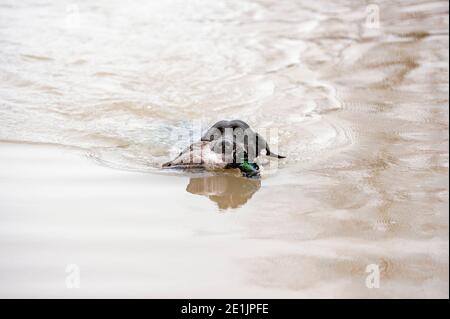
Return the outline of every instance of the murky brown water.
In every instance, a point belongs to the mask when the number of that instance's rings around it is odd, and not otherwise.
[[[448,297],[448,111],[449,107],[448,2],[444,1],[236,1],[88,1],[0,1],[0,140],[0,246],[0,296],[258,297]],[[260,181],[244,179],[230,174],[190,173],[166,174],[158,167],[189,142],[183,137],[197,125],[207,126],[221,119],[242,119],[261,132],[277,131],[279,152],[288,156],[275,170],[267,169]],[[81,267],[81,289],[65,288],[65,266],[73,263]],[[380,288],[368,289],[365,283],[368,264],[377,264],[381,273]]]

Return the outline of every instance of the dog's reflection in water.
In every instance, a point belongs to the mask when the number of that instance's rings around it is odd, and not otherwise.
[[[193,194],[202,195],[206,196],[211,200],[217,203],[219,209],[232,209],[240,207],[246,203],[261,186],[261,181],[258,179],[252,179],[230,174],[225,174],[221,175],[218,175],[202,177],[193,177],[191,178],[186,190]]]

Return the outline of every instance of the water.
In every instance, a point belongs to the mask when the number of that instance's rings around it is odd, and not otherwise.
[[[448,297],[448,1],[338,1],[164,1],[22,1],[0,1],[0,152],[2,187],[0,192],[1,244],[5,246],[0,254],[0,294],[7,296],[157,296],[281,297]],[[287,156],[275,171],[267,170],[260,181],[246,180],[231,174],[195,172],[163,173],[159,166],[188,144],[186,136],[196,126],[206,127],[221,119],[242,119],[261,132],[277,131],[279,153]],[[78,262],[84,275],[83,288],[74,293],[64,287],[64,265]],[[365,285],[366,265],[377,264],[381,270],[381,289],[368,289]]]

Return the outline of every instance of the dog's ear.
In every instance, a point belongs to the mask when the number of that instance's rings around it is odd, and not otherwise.
[[[287,157],[285,156],[279,155],[271,152],[269,153],[266,153],[267,156],[276,158],[281,159],[283,159]],[[267,148],[266,151],[267,152]]]
[[[272,157],[280,159],[283,159],[287,157],[280,155],[279,155],[272,152],[271,152],[269,147],[266,143],[266,156]]]
[[[258,134],[256,134],[256,141],[257,155],[259,155],[260,151],[264,149],[266,150],[266,156],[272,157],[280,159],[286,158],[287,157],[276,154],[272,152],[271,151],[267,141]]]

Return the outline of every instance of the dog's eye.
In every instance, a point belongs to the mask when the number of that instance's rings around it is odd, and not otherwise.
[[[226,140],[219,140],[212,144],[211,145],[211,150],[217,153],[229,153],[233,151],[233,142]]]

